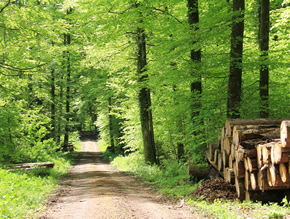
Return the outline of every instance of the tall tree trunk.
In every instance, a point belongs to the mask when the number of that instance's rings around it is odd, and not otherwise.
[[[109,102],[109,123],[110,141],[111,151],[115,152],[113,151],[115,151],[114,136],[113,118],[112,111],[112,99],[110,96],[108,100]]]
[[[244,14],[245,4],[244,0],[233,0],[233,12],[234,12],[232,28],[231,42],[230,63],[230,68],[228,86],[227,112],[228,118],[240,118],[240,107],[242,92],[242,66],[243,46],[244,24]]]
[[[268,61],[269,39],[269,0],[261,0],[260,22],[260,37],[259,35],[260,43],[261,56],[260,75],[260,81],[259,86],[261,103],[260,106],[260,116],[261,118],[265,118],[269,117],[269,104],[268,100],[269,96],[269,74]]]
[[[199,116],[200,112],[201,104],[200,96],[202,92],[202,88],[201,77],[199,66],[201,61],[201,50],[199,49],[197,50],[191,50],[191,59],[193,63],[193,70],[192,74],[194,78],[194,80],[191,84],[191,91],[193,94],[192,114],[192,118]],[[193,31],[194,30],[198,30],[199,20],[199,15],[198,0],[188,0],[188,20],[189,24]],[[195,44],[198,42],[195,40],[191,43]]]
[[[68,34],[64,34],[64,43],[66,46],[65,58],[66,64],[66,95],[65,112],[65,116],[66,122],[65,126],[64,143],[64,151],[66,151],[68,150],[68,146],[70,127],[70,109],[71,91],[70,93],[71,85],[71,67],[70,54],[68,46],[69,45],[71,44],[71,36],[68,32]],[[68,9],[67,11],[67,15],[71,14],[72,10],[73,9]]]
[[[70,58],[70,54],[68,50],[66,53],[66,62],[67,60],[66,67],[67,76],[66,79],[66,105],[65,103],[66,108],[65,112],[66,112],[65,116],[66,120],[65,128],[64,143],[64,150],[67,151],[68,144],[69,138],[70,124],[70,93],[71,77]],[[67,45],[69,45],[71,40],[70,35],[71,34],[65,34],[66,42]]]
[[[56,69],[52,68],[51,73],[51,101],[52,99],[51,107],[51,115],[52,127],[52,131],[51,136],[55,141],[56,139],[56,111],[55,96],[56,98],[55,91],[55,70]]]
[[[145,32],[143,28],[137,27],[137,51],[138,57],[137,68],[137,72],[139,76],[139,83],[141,87],[139,93],[139,100],[140,116],[142,132],[145,161],[152,164],[156,163],[156,153],[154,137],[153,124],[151,105],[151,100],[150,91],[146,85],[148,76],[145,72],[147,63],[146,56],[146,49]]]

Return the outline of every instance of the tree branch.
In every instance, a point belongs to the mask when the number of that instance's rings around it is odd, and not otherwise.
[[[0,9],[0,15],[4,10],[4,9],[10,5],[11,4],[16,2],[14,1],[15,2],[11,2],[11,0],[7,0],[9,1]]]
[[[16,71],[20,73],[16,74],[6,74],[0,71],[0,75],[1,74],[5,76],[15,76],[13,77],[19,76],[24,72],[28,71],[32,71],[31,70],[45,65],[45,63],[43,64],[39,64],[33,67],[21,68],[16,67],[6,64],[0,64],[0,68],[2,68],[12,71]]]
[[[182,21],[181,21],[177,18],[171,14],[169,13],[168,12],[168,11],[157,8],[152,8],[156,11],[158,11],[170,16],[171,17],[175,19],[175,20],[181,24],[183,24]]]

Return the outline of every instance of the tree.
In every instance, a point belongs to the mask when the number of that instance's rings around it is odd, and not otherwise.
[[[190,54],[191,52],[191,58],[193,69],[193,70],[192,74],[195,79],[195,81],[191,83],[191,91],[193,95],[194,96],[195,96],[194,100],[195,104],[193,104],[193,118],[199,115],[199,111],[201,107],[200,96],[202,92],[202,87],[200,70],[199,68],[201,60],[201,50],[198,45],[198,41],[197,40],[193,40],[193,44],[196,44],[198,49],[191,49]],[[190,26],[191,29],[193,30],[193,38],[198,38],[194,35],[197,35],[194,31],[197,31],[199,29],[198,24],[199,26],[199,15],[198,0],[188,0],[188,22]]]
[[[242,79],[243,47],[244,25],[244,20],[245,0],[233,0],[233,17],[232,30],[231,41],[230,64],[230,68],[228,84],[227,112],[228,118],[240,118],[240,108],[242,92]]]
[[[260,117],[265,118],[269,117],[269,101],[268,103],[269,95],[269,69],[268,65],[269,57],[268,59],[269,45],[269,16],[270,4],[269,0],[261,0],[261,9],[259,22],[260,26],[259,30],[260,36],[259,34],[261,55],[260,75],[260,79],[259,88],[261,101],[260,108]]]
[[[140,24],[142,24],[142,14],[138,24],[142,27],[137,27],[136,33],[137,53],[137,73],[139,78],[140,88],[139,94],[138,96],[139,100],[140,118],[142,130],[143,141],[145,161],[155,165],[156,162],[156,156],[154,136],[153,126],[153,122],[151,104],[151,99],[150,90],[147,86],[148,80],[148,76],[146,73],[147,62],[146,55],[146,43],[145,30]]]

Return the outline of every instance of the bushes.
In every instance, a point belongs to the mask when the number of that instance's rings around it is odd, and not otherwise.
[[[141,153],[136,152],[129,155],[125,157],[121,156],[117,157],[112,161],[112,165],[117,168],[123,171],[127,171],[131,172],[138,177],[147,183],[151,184],[161,193],[170,197],[177,197],[182,196],[191,192],[196,186],[195,184],[187,179],[187,171],[185,166],[177,163],[168,162],[164,162],[162,166],[152,165],[146,165],[143,157]],[[183,184],[180,184],[180,179],[185,179]]]

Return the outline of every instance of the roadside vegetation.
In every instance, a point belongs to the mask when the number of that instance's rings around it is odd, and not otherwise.
[[[73,152],[68,152],[64,153],[59,151],[56,151],[46,156],[46,161],[54,162],[54,167],[50,169],[39,167],[29,170],[7,171],[7,167],[12,164],[7,163],[0,165],[0,218],[30,218],[37,216],[37,212],[41,212],[46,207],[45,203],[49,197],[49,195],[57,189],[59,179],[66,174],[68,169],[72,164],[77,154]],[[74,139],[71,139],[74,143],[76,150],[80,149],[80,142],[74,133]]]
[[[145,161],[140,153],[132,153],[127,156],[116,156],[108,152],[106,152],[105,147],[100,147],[104,153],[104,158],[111,159],[111,164],[119,170],[133,174],[140,180],[151,186],[161,194],[175,201],[182,199],[184,199],[187,205],[189,205],[193,212],[199,215],[203,218],[233,219],[240,218],[254,218],[258,219],[263,218],[290,218],[290,210],[288,201],[285,197],[280,203],[271,203],[263,204],[259,202],[246,201],[242,202],[238,201],[222,201],[218,199],[213,202],[215,203],[210,203],[201,199],[195,198],[187,195],[193,192],[202,181],[197,181],[194,179],[188,179],[186,165],[172,162],[164,162],[162,166],[152,165],[146,165]]]

